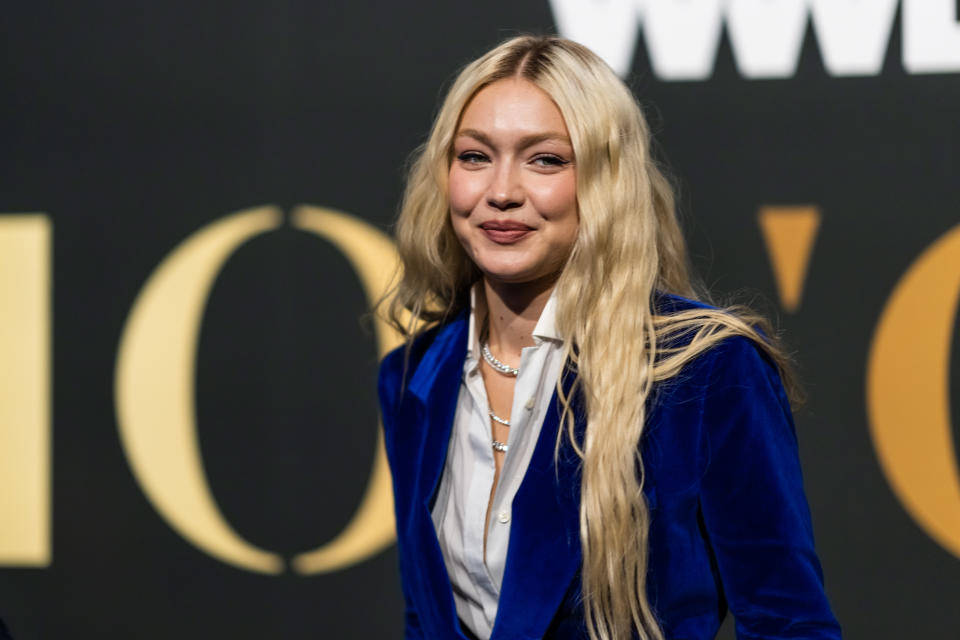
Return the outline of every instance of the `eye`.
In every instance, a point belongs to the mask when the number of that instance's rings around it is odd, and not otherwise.
[[[479,164],[487,161],[487,157],[482,153],[475,151],[465,151],[457,155],[457,159],[461,162],[467,164]]]
[[[554,168],[561,167],[569,163],[569,161],[559,156],[551,154],[541,154],[534,157],[531,162],[540,167]]]

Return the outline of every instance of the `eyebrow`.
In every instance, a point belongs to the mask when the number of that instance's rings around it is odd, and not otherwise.
[[[559,132],[544,132],[529,135],[522,137],[519,141],[519,148],[527,148],[541,142],[552,141],[564,143],[570,145],[569,137]],[[474,129],[466,128],[457,132],[456,137],[471,137],[490,147],[495,147],[491,138],[481,131]]]

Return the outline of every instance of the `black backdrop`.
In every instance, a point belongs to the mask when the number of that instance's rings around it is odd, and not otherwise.
[[[4,2],[0,22],[0,216],[41,211],[52,225],[52,453],[51,562],[31,567],[0,560],[0,612],[16,638],[401,637],[401,605],[393,547],[340,570],[312,575],[256,573],[223,563],[185,540],[159,516],[134,479],[118,435],[114,390],[118,343],[132,305],[151,272],[180,242],[208,223],[254,206],[308,203],[342,210],[389,233],[409,151],[424,138],[443,88],[455,69],[509,34],[556,30],[549,3],[336,3],[275,1],[128,3]],[[898,16],[880,76],[837,78],[826,73],[813,34],[808,32],[795,76],[776,80],[744,80],[724,36],[711,78],[696,82],[664,82],[653,75],[641,36],[629,80],[649,114],[662,156],[678,178],[687,237],[699,272],[721,299],[736,294],[774,316],[798,360],[810,400],[798,413],[798,430],[817,540],[832,602],[849,638],[960,638],[960,558],[912,517],[886,481],[867,425],[866,374],[871,339],[887,298],[912,261],[957,224],[960,74],[910,75],[902,66]],[[209,485],[224,516],[246,540],[289,558],[336,536],[364,495],[377,436],[375,381],[378,352],[371,327],[358,320],[367,305],[357,274],[336,246],[287,226],[245,242],[226,262],[207,301],[197,351],[197,429]],[[783,309],[756,213],[769,205],[816,205],[822,216],[799,309]]]

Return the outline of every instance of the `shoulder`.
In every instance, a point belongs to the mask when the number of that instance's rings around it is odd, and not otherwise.
[[[390,397],[396,397],[398,391],[403,385],[404,379],[409,380],[410,372],[415,371],[423,358],[424,354],[435,339],[440,329],[440,324],[416,336],[410,342],[405,342],[387,353],[381,361],[379,369],[379,387],[381,395],[381,402]]]
[[[690,365],[690,381],[686,391],[695,397],[695,405],[699,407],[699,421],[702,435],[714,443],[736,440],[743,442],[755,442],[772,438],[795,443],[792,409],[777,365],[760,342],[763,338],[759,336],[752,338],[741,335],[733,335],[722,339],[699,355]]]
[[[753,338],[741,335],[732,335],[723,338],[695,355],[679,367],[676,374],[662,380],[655,385],[658,399],[672,398],[676,401],[686,402],[694,401],[701,406],[719,398],[730,400],[737,398],[745,399],[757,395],[768,396],[785,405],[789,405],[777,365],[759,341],[761,337]],[[688,345],[677,345],[682,350]]]
[[[448,321],[435,325],[417,335],[411,340],[402,344],[385,355],[380,362],[378,384],[381,403],[385,408],[391,406],[416,373],[421,367],[430,368],[437,358],[437,351],[446,351],[451,336],[463,330],[467,320],[466,313],[462,312]]]
[[[651,400],[651,427],[658,432],[657,443],[677,441],[694,453],[695,467],[704,472],[717,468],[717,459],[735,459],[744,463],[753,456],[779,460],[786,465],[797,445],[792,409],[777,366],[761,342],[763,338],[759,334],[755,337],[740,335],[726,336],[707,347],[684,364],[674,376],[656,383]]]
[[[704,302],[685,297],[675,294],[662,291],[655,291],[653,297],[653,312],[659,315],[670,315],[681,312],[693,310],[716,311],[720,311],[719,308]]]
[[[762,334],[754,338],[738,335],[726,337],[705,352],[703,356],[707,380],[711,385],[729,389],[757,389],[762,388],[779,396],[783,394],[779,371],[775,362],[761,344]]]
[[[768,342],[768,338],[761,328],[747,324],[732,311],[673,294],[656,292],[653,306],[655,314],[662,316],[684,315],[682,321],[672,324],[667,320],[658,331],[658,348],[664,361],[680,356],[685,363],[673,383],[690,383],[701,389],[725,389],[727,393],[757,387],[772,391],[778,396],[783,395],[778,366],[770,353],[777,348]],[[710,329],[710,324],[728,334],[701,350],[695,344],[695,336],[705,328]],[[691,348],[696,355],[688,359],[682,356]],[[732,330],[723,330],[724,325],[730,326]],[[726,319],[735,320],[728,325]]]
[[[688,345],[697,331],[707,325],[724,325],[726,319],[737,319],[741,327],[752,327],[751,335],[737,332],[722,339],[704,353],[697,360],[708,361],[719,360],[721,364],[727,361],[750,361],[757,358],[775,367],[764,344],[769,338],[760,326],[746,324],[736,314],[736,309],[724,309],[711,304],[670,293],[658,291],[654,293],[653,310],[656,315],[663,317],[683,314],[690,318],[689,312],[693,312],[689,325],[684,324],[684,329],[678,331],[666,330],[666,348],[682,348]]]
[[[387,353],[380,362],[380,376],[389,375],[402,375],[404,370],[410,371],[415,370],[422,360],[426,352],[436,339],[441,330],[449,323],[436,325],[421,333]]]

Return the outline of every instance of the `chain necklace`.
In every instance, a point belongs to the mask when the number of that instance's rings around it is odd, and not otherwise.
[[[484,360],[495,370],[502,374],[517,377],[519,373],[519,368],[511,367],[497,359],[490,350],[489,343],[485,341],[482,345],[481,352]],[[493,439],[492,446],[495,451],[506,453],[509,448],[509,444]],[[510,428],[510,421],[497,416],[492,410],[488,410],[489,417],[496,422]]]
[[[492,410],[488,410],[488,416],[496,422],[508,427],[510,426],[510,421],[499,417]]]
[[[483,359],[493,368],[502,374],[516,377],[519,373],[519,368],[513,368],[494,357],[489,348],[489,342],[484,342],[481,348]]]

